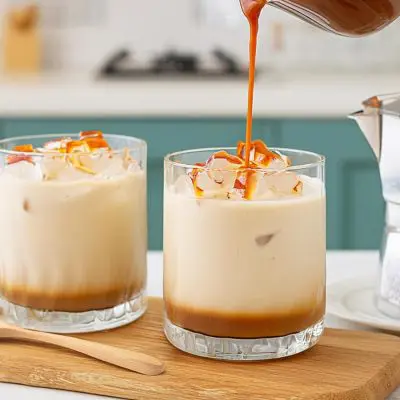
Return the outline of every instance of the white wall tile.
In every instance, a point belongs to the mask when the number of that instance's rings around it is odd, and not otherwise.
[[[215,46],[220,46],[236,55],[246,63],[247,57],[248,28],[245,18],[241,16],[238,0],[170,0],[157,2],[155,8],[154,3],[141,0],[37,0],[43,6],[43,29],[45,48],[45,67],[51,69],[71,69],[88,70],[98,67],[102,60],[112,52],[122,47],[129,47],[139,59],[170,48],[206,54]],[[344,71],[400,71],[400,21],[385,30],[369,37],[360,39],[350,39],[328,34],[273,8],[267,9],[263,13],[260,30],[259,53],[259,66],[279,71],[319,70]],[[4,13],[5,5],[16,0],[0,0],[0,14]],[[222,11],[219,16],[209,11],[213,5],[219,5]]]

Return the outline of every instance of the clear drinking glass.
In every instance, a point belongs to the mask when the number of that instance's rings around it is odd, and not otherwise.
[[[316,344],[323,332],[325,309],[326,222],[324,175],[324,157],[306,151],[286,149],[271,149],[291,158],[291,166],[283,170],[257,170],[257,188],[253,200],[247,200],[235,195],[234,183],[238,173],[227,167],[211,169],[194,165],[206,160],[217,151],[224,150],[234,155],[234,148],[190,150],[169,155],[165,159],[164,217],[164,272],[165,334],[169,341],[179,349],[195,355],[228,360],[256,360],[286,357],[303,351]],[[205,189],[202,198],[193,191],[193,173],[203,173],[226,188],[226,192],[222,197],[216,183]],[[302,194],[284,196],[276,195],[277,191],[283,190],[294,178],[302,181]]]
[[[0,141],[0,294],[2,298],[5,317],[11,322],[26,328],[59,333],[87,332],[114,328],[134,321],[144,313],[147,305],[145,293],[146,285],[147,222],[146,199],[146,142],[136,138],[114,135],[103,135],[112,150],[108,152],[62,154],[58,153],[16,153],[11,150],[17,145],[32,144],[34,148],[42,147],[44,143],[68,136],[77,141],[80,135],[70,134],[17,137]],[[90,167],[94,174],[83,172],[71,165],[72,157]],[[13,163],[16,157],[23,157],[22,161]]]

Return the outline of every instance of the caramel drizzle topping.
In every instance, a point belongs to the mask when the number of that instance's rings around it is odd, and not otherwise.
[[[65,156],[66,161],[68,162],[77,169],[88,174],[94,175],[95,171],[92,170],[84,165],[81,160],[82,155],[90,154],[98,150],[112,151],[112,149],[104,138],[103,133],[98,130],[93,130],[89,131],[82,131],[79,136],[79,140],[73,140],[70,138],[62,138],[45,143],[43,148],[35,149],[32,144],[26,144],[15,146],[12,150],[17,152],[26,153],[36,153],[40,154],[47,153],[56,153]],[[7,156],[7,164],[10,165],[22,161],[27,161],[34,164],[32,156],[27,154],[16,154]],[[124,153],[124,165],[132,161],[128,149]],[[112,157],[110,153],[108,157]]]
[[[204,197],[204,190],[198,184],[198,177],[200,172],[207,172],[208,176],[218,184],[224,183],[216,181],[211,175],[212,167],[212,162],[217,159],[223,159],[227,161],[234,167],[229,171],[237,175],[234,183],[233,188],[240,191],[244,199],[248,200],[253,198],[257,185],[257,176],[256,172],[268,168],[274,160],[282,161],[286,167],[290,166],[289,160],[270,150],[262,140],[255,140],[250,144],[249,161],[249,166],[246,168],[246,146],[245,142],[239,141],[237,147],[235,156],[224,151],[219,151],[210,156],[205,163],[197,163],[190,173],[189,175],[193,184],[194,192],[196,197]],[[292,194],[302,194],[303,183],[299,180],[296,185],[292,190]],[[218,171],[218,168],[213,169]]]
[[[194,165],[201,168],[194,168],[189,175],[192,181],[193,185],[193,187],[196,197],[202,197],[204,192],[203,189],[200,188],[197,183],[197,179],[198,175],[203,169],[206,165],[206,163],[197,163]]]
[[[26,161],[31,163],[34,164],[33,160],[31,156],[20,154],[22,155],[16,154],[11,155],[7,156],[7,164],[9,165],[17,163],[22,161]],[[34,149],[32,145],[28,144],[26,145],[19,145],[14,147],[12,151],[30,153],[34,152]]]
[[[293,194],[300,194],[302,192],[303,186],[303,182],[299,180],[296,185],[292,190]]]

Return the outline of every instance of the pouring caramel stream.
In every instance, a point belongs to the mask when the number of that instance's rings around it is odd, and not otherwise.
[[[244,159],[246,168],[250,167],[250,156],[252,135],[253,115],[254,93],[257,44],[259,24],[259,17],[263,8],[266,4],[268,0],[240,0],[243,12],[248,20],[250,28],[249,55],[249,67],[248,90],[248,102],[246,128],[246,138],[245,155]]]
[[[198,184],[199,174],[204,172],[209,173],[209,169],[213,169],[213,162],[218,159],[224,159],[234,167],[229,169],[236,175],[234,187],[240,194],[241,198],[248,200],[252,199],[256,189],[257,182],[257,178],[256,174],[257,170],[263,170],[269,168],[271,163],[275,160],[281,160],[285,167],[290,166],[290,160],[268,149],[265,143],[260,140],[252,141],[253,113],[255,78],[256,60],[259,19],[261,13],[268,0],[240,0],[242,10],[248,21],[250,30],[249,51],[248,95],[246,130],[245,142],[240,141],[237,146],[237,151],[236,156],[230,154],[225,151],[221,151],[214,154],[204,163],[197,163],[190,174],[195,194],[198,197],[203,197],[205,192]],[[293,189],[293,194],[299,194],[302,185],[296,185]],[[224,183],[215,180],[215,183],[220,184]],[[229,192],[226,197],[229,199]]]

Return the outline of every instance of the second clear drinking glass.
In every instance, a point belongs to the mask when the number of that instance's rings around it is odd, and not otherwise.
[[[206,149],[175,153],[165,157],[164,222],[164,271],[165,333],[169,341],[179,349],[200,356],[232,360],[254,360],[286,357],[303,351],[314,345],[322,335],[325,310],[326,217],[325,212],[324,158],[316,154],[299,150],[275,149],[291,160],[291,166],[283,170],[261,169],[251,173],[256,183],[252,200],[246,200],[240,196],[241,186],[237,172],[230,167],[208,167],[198,163],[208,159],[217,151],[225,150],[232,154],[235,149]],[[203,182],[194,186],[194,177]]]
[[[61,333],[86,332],[113,328],[132,322],[145,312],[147,232],[146,205],[146,143],[139,139],[125,136],[105,135],[97,131],[89,131],[86,139],[82,140],[82,134],[62,135],[70,138],[60,139],[61,135],[39,135],[0,140],[0,295],[4,301],[4,314],[8,321],[26,328]],[[96,146],[106,146],[100,150]]]

